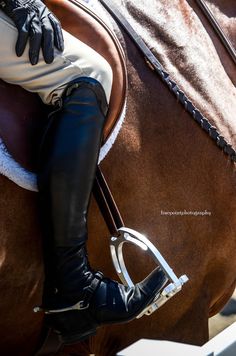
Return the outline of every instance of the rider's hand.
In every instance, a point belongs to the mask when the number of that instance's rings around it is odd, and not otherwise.
[[[38,61],[40,48],[42,48],[43,56],[46,63],[51,63],[54,58],[54,45],[59,51],[63,51],[64,47],[63,37],[60,22],[49,10],[43,3],[41,0],[0,0],[0,7],[14,22],[18,30],[18,37],[16,45],[16,52],[17,56],[21,56],[23,53],[29,37],[29,56],[31,64],[37,64]]]

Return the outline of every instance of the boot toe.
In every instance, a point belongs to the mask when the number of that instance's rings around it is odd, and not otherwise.
[[[98,286],[89,302],[88,308],[81,310],[72,310],[64,312],[60,312],[47,315],[48,324],[61,335],[63,342],[68,344],[69,343],[81,341],[83,339],[95,334],[97,328],[103,325],[118,323],[124,323],[135,319],[153,300],[157,294],[163,287],[167,281],[167,278],[163,271],[158,268],[141,282],[130,288],[107,278],[103,278]]]
[[[94,310],[94,314],[101,325],[108,323],[121,323],[130,321],[138,316],[154,299],[159,292],[167,282],[167,278],[163,271],[159,268],[157,268],[146,278],[141,282],[132,287],[131,288],[117,283],[111,280],[102,281],[97,290],[92,301],[92,306]]]

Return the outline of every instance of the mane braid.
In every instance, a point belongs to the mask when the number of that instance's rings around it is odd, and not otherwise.
[[[207,118],[196,108],[192,102],[171,78],[169,74],[163,69],[162,65],[159,69],[155,68],[156,73],[157,73],[168,87],[173,94],[177,97],[177,101],[181,103],[184,106],[185,110],[189,112],[192,117],[209,136],[216,142],[217,146],[223,150],[225,154],[229,156],[233,162],[236,162],[236,151],[226,140],[218,131],[215,126],[211,125]]]

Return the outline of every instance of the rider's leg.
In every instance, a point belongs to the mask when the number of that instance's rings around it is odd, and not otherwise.
[[[57,54],[52,64],[46,65],[41,57],[38,65],[32,67],[29,63],[27,50],[20,59],[15,56],[14,45],[17,33],[10,20],[5,18],[0,11],[0,43],[1,47],[0,72],[0,77],[6,81],[21,85],[27,90],[37,92],[45,103],[51,104],[60,102],[61,108],[50,116],[51,124],[43,142],[40,157],[39,186],[42,211],[44,215],[44,225],[47,229],[45,235],[47,248],[45,252],[46,280],[44,298],[44,304],[58,312],[49,315],[49,321],[62,335],[66,342],[76,341],[93,333],[98,325],[114,322],[123,322],[133,319],[150,302],[166,280],[163,272],[156,270],[144,281],[130,289],[116,283],[92,271],[88,263],[85,246],[87,238],[87,212],[96,166],[102,131],[105,120],[112,82],[111,70],[106,61],[90,48],[71,36],[65,33],[65,50],[63,54]],[[61,312],[59,309],[72,306],[77,302],[81,310]],[[51,292],[49,284],[57,288]],[[64,97],[60,97],[64,90]]]
[[[39,63],[33,67],[29,62],[28,52],[29,48],[28,44],[21,58],[16,56],[14,48],[18,33],[11,19],[9,18],[0,10],[0,46],[1,50],[0,63],[0,78],[5,81],[10,83],[19,85],[29,91],[37,93],[45,104],[55,105],[69,83],[81,76],[92,77],[101,83],[105,91],[107,101],[109,101],[111,88],[111,84],[112,76],[107,77],[106,62],[103,57],[99,56],[97,52],[67,32],[63,30],[63,35],[65,43],[65,48],[62,54],[55,47],[55,60],[49,65],[45,63],[40,51]]]
[[[153,299],[166,280],[162,271],[157,269],[145,280],[133,288],[127,288],[109,279],[103,277],[101,273],[96,273],[90,268],[87,258],[86,250],[87,232],[87,213],[96,167],[102,132],[107,110],[106,96],[100,83],[90,78],[80,78],[74,84],[70,85],[65,93],[61,110],[54,113],[51,118],[52,122],[42,148],[38,178],[42,210],[46,217],[48,238],[52,243],[52,251],[48,259],[52,279],[47,283],[54,287],[54,292],[45,294],[44,305],[55,312],[48,315],[48,322],[61,333],[64,341],[68,343],[77,341],[94,333],[97,327],[103,324],[129,321],[136,317]],[[77,310],[64,311],[64,308],[72,307],[77,304]]]

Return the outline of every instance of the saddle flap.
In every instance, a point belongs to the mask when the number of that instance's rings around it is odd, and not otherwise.
[[[1,80],[0,81],[0,95],[1,99],[0,116],[0,136],[7,148],[9,153],[14,157],[14,159],[24,167],[32,171],[36,171],[38,148],[43,132],[44,127],[46,123],[48,114],[46,105],[42,105],[40,98],[35,94],[28,92],[16,85],[11,85]]]

